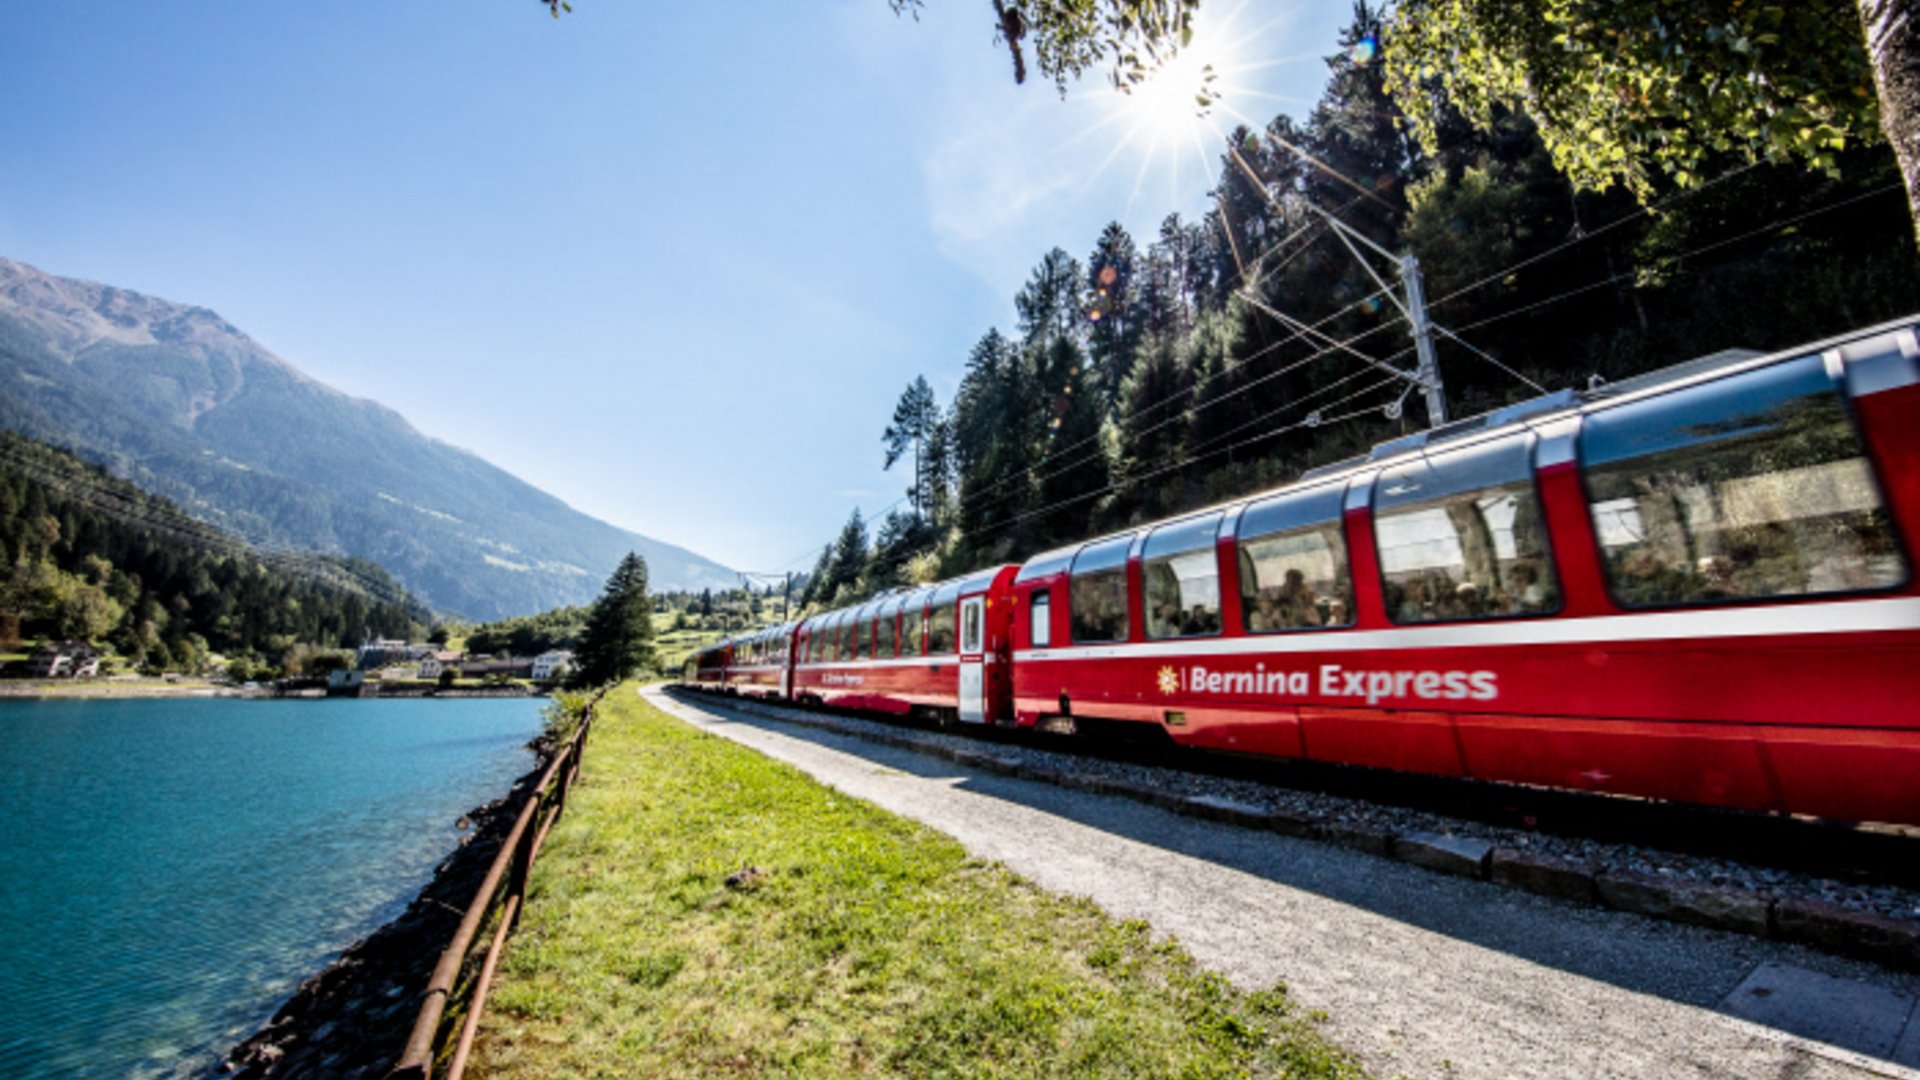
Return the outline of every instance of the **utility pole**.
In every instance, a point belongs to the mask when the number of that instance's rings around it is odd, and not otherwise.
[[[1305,334],[1326,340],[1331,348],[1340,348],[1422,389],[1430,428],[1446,423],[1447,415],[1443,382],[1439,372],[1433,338],[1434,329],[1428,315],[1423,283],[1416,258],[1412,253],[1394,254],[1320,207],[1308,203],[1310,209],[1320,216],[1408,322],[1419,360],[1414,371],[1406,371],[1366,356],[1317,330],[1256,300],[1254,304]],[[1355,244],[1354,240],[1397,266],[1404,293],[1387,282]],[[1397,406],[1389,415],[1397,416]]]
[[[1423,283],[1417,258],[1410,252],[1400,257],[1400,276],[1406,290],[1406,309],[1419,360],[1414,377],[1424,393],[1430,428],[1446,423],[1448,417],[1443,389],[1438,371],[1433,328],[1428,316]]]

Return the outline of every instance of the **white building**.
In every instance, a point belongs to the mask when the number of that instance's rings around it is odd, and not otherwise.
[[[533,662],[531,678],[537,681],[554,679],[564,674],[571,668],[574,655],[570,650],[550,650],[536,657]]]

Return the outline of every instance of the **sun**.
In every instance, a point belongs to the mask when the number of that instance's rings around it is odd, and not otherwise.
[[[1098,171],[1125,159],[1135,163],[1133,197],[1139,198],[1150,177],[1165,181],[1169,195],[1182,190],[1181,175],[1207,175],[1217,167],[1220,148],[1229,131],[1237,125],[1261,126],[1245,114],[1279,99],[1263,89],[1272,69],[1313,58],[1275,55],[1283,36],[1283,21],[1277,15],[1262,24],[1254,21],[1252,0],[1224,9],[1209,5],[1204,16],[1196,16],[1191,39],[1153,69],[1143,81],[1119,93],[1102,86],[1103,114],[1088,136],[1109,140],[1112,145]]]
[[[1128,117],[1136,134],[1156,149],[1182,147],[1213,130],[1212,112],[1219,99],[1221,72],[1233,67],[1216,36],[1196,34],[1192,42],[1153,72],[1146,81],[1134,87],[1117,104]]]

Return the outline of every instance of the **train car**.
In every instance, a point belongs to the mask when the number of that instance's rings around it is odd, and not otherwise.
[[[790,658],[792,634],[796,624],[786,623],[768,627],[728,640],[729,654],[719,679],[720,689],[739,695],[771,699],[784,699],[789,696],[791,675]]]
[[[730,639],[697,651],[688,657],[684,665],[683,678],[687,684],[700,689],[719,690],[725,688],[727,668],[731,662],[732,644]]]
[[[1013,713],[1021,726],[1089,719],[1156,726],[1182,745],[1841,819],[1920,823],[1920,605],[1911,544],[1920,533],[1920,343],[1911,320],[1771,355],[1719,355],[1583,394],[1564,393],[1399,440],[1276,490],[1036,556],[1012,579]]]
[[[799,701],[902,716],[916,714],[977,724],[1011,717],[1011,584],[1017,568],[1009,564],[925,587],[890,592],[858,606],[830,612],[805,620],[793,634],[792,697]]]

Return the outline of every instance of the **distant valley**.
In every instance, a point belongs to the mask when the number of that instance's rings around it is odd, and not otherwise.
[[[372,559],[436,609],[475,619],[494,619],[590,601],[621,556],[631,549],[646,558],[654,588],[691,589],[735,584],[732,571],[691,551],[600,522],[466,451],[420,434],[396,411],[322,385],[274,355],[213,312],[95,283],[53,276],[0,257],[0,426],[70,448],[194,514],[258,543],[305,548]]]

